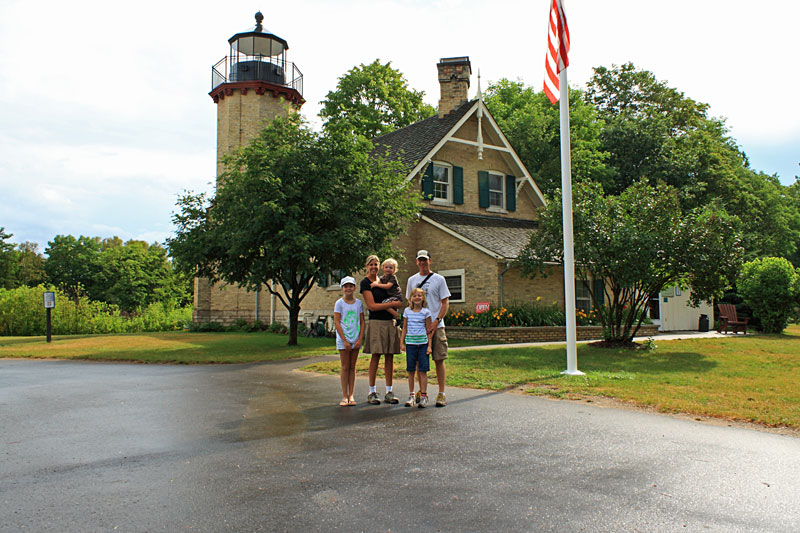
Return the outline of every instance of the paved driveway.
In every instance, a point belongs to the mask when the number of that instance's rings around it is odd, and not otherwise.
[[[338,407],[338,378],[296,372],[301,361],[229,366],[167,366],[19,360],[0,360],[0,531],[711,531],[800,531],[800,439],[737,428],[713,426],[675,418],[511,394],[451,388],[448,408],[411,409],[398,405]],[[356,386],[363,401],[367,383],[360,377]]]

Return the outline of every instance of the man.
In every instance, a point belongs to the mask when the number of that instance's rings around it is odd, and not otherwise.
[[[416,263],[420,272],[408,278],[406,290],[406,299],[410,299],[410,293],[413,288],[420,287],[426,292],[426,306],[431,311],[432,355],[436,370],[439,392],[436,398],[436,407],[442,407],[446,406],[445,385],[446,372],[445,361],[447,357],[448,347],[444,326],[444,318],[448,312],[450,292],[445,281],[444,277],[431,271],[431,256],[427,250],[418,250],[416,258]]]

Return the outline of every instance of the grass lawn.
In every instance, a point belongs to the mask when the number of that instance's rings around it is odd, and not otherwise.
[[[452,351],[448,360],[448,385],[495,390],[518,388],[532,394],[563,398],[608,397],[665,412],[682,413],[758,423],[774,427],[800,428],[800,326],[791,326],[784,334],[672,341],[656,341],[658,347],[652,351],[598,348],[583,344],[578,346],[578,367],[586,376],[567,376],[560,374],[566,367],[566,352],[563,346]],[[304,369],[338,374],[338,362],[311,364]],[[359,374],[366,374],[368,359],[361,356],[358,365]],[[404,366],[396,365],[395,379],[405,378]],[[429,379],[433,381],[435,372],[430,372]]]
[[[297,346],[287,346],[288,336],[270,333],[212,333],[160,332],[115,335],[55,336],[49,345],[44,337],[0,337],[0,357],[50,358],[65,359],[127,361],[150,363],[181,363],[186,364],[209,363],[244,363],[285,359],[336,353],[334,339],[299,337]]]

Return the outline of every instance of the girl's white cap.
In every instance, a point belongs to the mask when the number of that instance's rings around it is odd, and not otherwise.
[[[346,276],[340,280],[340,288],[349,283],[355,286],[356,284],[355,279],[351,276]]]

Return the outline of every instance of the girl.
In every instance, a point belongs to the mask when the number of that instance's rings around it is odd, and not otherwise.
[[[362,302],[354,297],[356,285],[354,277],[346,276],[339,282],[344,296],[336,301],[334,309],[334,319],[336,331],[336,343],[340,356],[341,365],[340,376],[342,391],[342,399],[338,405],[342,406],[353,406],[357,404],[354,398],[355,368],[359,350],[362,344],[365,324]]]
[[[425,408],[428,402],[427,389],[427,373],[429,369],[429,356],[432,350],[431,335],[431,313],[425,306],[425,291],[418,287],[411,290],[409,300],[409,305],[403,312],[403,325],[401,337],[401,350],[407,347],[407,365],[409,388],[409,397],[404,406],[412,407],[415,403],[415,372],[419,374],[420,392],[419,408]]]

